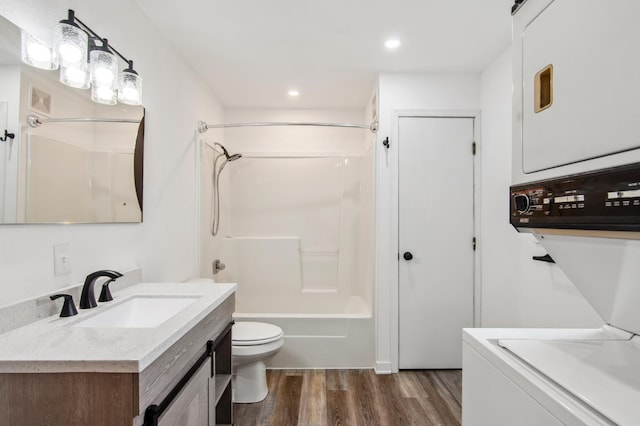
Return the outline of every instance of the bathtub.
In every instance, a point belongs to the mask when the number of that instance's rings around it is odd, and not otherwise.
[[[324,148],[307,152],[299,150],[310,142],[296,138],[291,152],[283,152],[281,144],[275,152],[260,142],[260,150],[252,152],[240,143],[234,148],[243,153],[242,160],[228,167],[220,184],[220,232],[214,237],[208,234],[210,214],[204,216],[203,228],[201,275],[214,273],[210,266],[217,258],[227,266],[224,270],[216,270],[215,281],[237,283],[235,321],[257,321],[275,324],[284,330],[284,347],[267,365],[271,368],[372,368],[374,364],[374,324],[372,316],[374,261],[373,145],[357,136],[350,151],[329,154]],[[341,140],[345,148],[350,141]]]
[[[373,323],[370,306],[361,296],[349,296],[338,313],[336,308],[330,309],[329,303],[323,303],[321,295],[313,294],[314,303],[310,306],[305,306],[298,300],[294,303],[281,303],[275,314],[273,305],[261,304],[269,308],[269,312],[261,312],[257,306],[244,307],[240,296],[237,300],[236,312],[233,317],[237,321],[256,321],[274,324],[283,329],[285,337],[283,349],[267,364],[268,368],[277,369],[305,369],[326,368],[330,369],[365,368],[372,368],[374,364],[374,348]]]

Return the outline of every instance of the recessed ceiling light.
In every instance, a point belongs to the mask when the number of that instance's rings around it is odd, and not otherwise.
[[[294,97],[299,96],[299,91],[295,90],[291,90],[287,93],[291,96]]]
[[[401,43],[400,44],[400,40],[396,39],[390,39],[386,41],[385,42],[385,47],[389,49],[394,49],[399,47]]]

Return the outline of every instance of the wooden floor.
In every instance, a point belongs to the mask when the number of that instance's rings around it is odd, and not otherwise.
[[[376,375],[373,370],[267,370],[269,394],[264,401],[254,404],[234,404],[234,422],[236,426],[270,425],[275,426],[305,426],[346,425],[350,426],[461,425],[461,399],[462,379],[460,370],[427,370],[405,371],[391,375]]]

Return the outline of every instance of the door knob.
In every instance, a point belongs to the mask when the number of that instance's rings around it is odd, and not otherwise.
[[[408,261],[413,259],[413,257],[412,253],[407,251],[408,252],[404,252],[403,257],[404,259]]]

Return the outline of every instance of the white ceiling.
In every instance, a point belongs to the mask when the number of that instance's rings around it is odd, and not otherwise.
[[[211,87],[218,100],[226,107],[237,108],[364,108],[379,72],[479,72],[510,44],[511,10],[512,0],[321,0],[188,0],[174,1],[136,0],[141,9]],[[382,44],[392,36],[402,41],[401,48],[389,52]],[[292,88],[299,90],[300,96],[294,99],[286,94]]]

